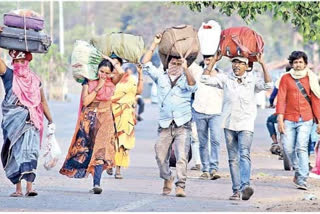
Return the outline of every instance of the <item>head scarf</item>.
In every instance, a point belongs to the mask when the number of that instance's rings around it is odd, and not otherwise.
[[[42,136],[43,126],[43,109],[41,103],[40,82],[40,78],[33,72],[31,70],[29,66],[29,61],[33,59],[31,53],[18,51],[10,51],[10,55],[14,59],[23,59],[27,60],[23,63],[16,63],[12,62],[13,68],[13,79],[12,88],[13,92],[18,98],[22,105],[26,106],[29,110],[30,118],[36,128],[40,130],[40,136]]]

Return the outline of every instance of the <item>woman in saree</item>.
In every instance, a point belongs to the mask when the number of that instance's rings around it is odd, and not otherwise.
[[[22,197],[23,195],[21,180],[26,180],[26,196],[35,196],[39,194],[33,189],[32,184],[36,177],[36,170],[38,162],[39,153],[43,130],[43,116],[45,115],[48,121],[48,126],[54,126],[47,102],[44,93],[40,79],[29,67],[29,63],[32,59],[32,54],[29,52],[10,50],[9,54],[12,58],[12,65],[13,69],[8,68],[2,59],[0,59],[0,75],[4,84],[5,92],[5,97],[2,103],[2,110],[3,118],[2,122],[3,138],[4,141],[1,153],[1,160],[7,177],[12,183],[16,185],[16,191],[9,196],[14,197]]]
[[[98,80],[86,80],[83,82],[80,108],[82,109],[78,119],[75,132],[64,163],[60,171],[60,173],[71,178],[82,178],[87,177],[90,173],[93,177],[93,189],[89,191],[95,194],[99,194],[103,191],[100,185],[101,176],[103,171],[114,167],[115,163],[114,159],[115,153],[115,147],[114,142],[115,136],[114,123],[111,106],[111,98],[115,89],[115,85],[118,81],[114,74],[118,72],[120,74],[124,72],[119,63],[112,59],[104,55],[105,59],[101,61],[98,67]]]
[[[112,98],[112,108],[115,120],[116,129],[117,135],[116,147],[115,162],[116,167],[115,178],[118,179],[122,179],[121,170],[120,172],[121,167],[127,168],[129,165],[129,151],[133,148],[135,144],[135,140],[134,127],[136,123],[135,111],[136,101],[136,95],[142,94],[143,86],[143,80],[142,67],[138,64],[138,81],[132,74],[132,68],[128,67],[124,74],[119,74],[120,80],[116,87],[114,94]]]

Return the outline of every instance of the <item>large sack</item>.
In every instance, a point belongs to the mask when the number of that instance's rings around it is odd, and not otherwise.
[[[44,28],[44,19],[37,13],[31,10],[23,9],[19,9],[21,10],[15,10],[8,13],[5,13],[3,18],[4,24],[5,25],[9,27],[11,27],[31,29],[38,31],[43,30]]]
[[[264,48],[264,44],[263,40],[261,36],[251,29],[247,27],[232,27],[222,31],[221,34],[220,47],[223,56],[226,56],[232,58],[236,56],[242,56],[248,58],[251,63],[257,61],[256,55],[259,53],[263,53]]]
[[[71,61],[72,73],[74,78],[77,82],[81,83],[83,82],[85,78],[90,80],[94,80],[98,79],[98,65],[101,61],[102,59],[101,54],[96,48],[85,41],[77,40],[74,45],[73,52],[72,51]]]
[[[90,42],[93,45],[104,54],[109,56],[113,53],[114,53],[121,58],[127,60],[128,62],[135,63],[137,64],[142,56],[144,51],[144,42],[142,37],[124,33],[112,33],[110,34],[105,34],[101,36],[96,36],[92,38]]]
[[[51,38],[47,35],[41,32],[39,32],[32,30],[26,30],[17,28],[9,27],[3,27],[2,31],[0,34],[0,47],[5,49],[12,50],[26,51],[34,53],[47,53],[49,48],[51,44]]]
[[[165,69],[169,68],[168,67],[168,62],[169,56],[173,56],[177,57],[186,58],[189,67],[196,59],[200,49],[199,41],[197,32],[192,26],[188,25],[182,25],[180,26],[175,26],[167,29],[163,32],[161,41],[159,45],[159,53],[161,61]]]
[[[204,21],[198,31],[198,35],[200,44],[201,54],[204,55],[214,55],[216,52],[219,46],[220,40],[221,31],[221,27],[218,22],[214,21],[215,20],[211,20],[207,23],[204,23]]]

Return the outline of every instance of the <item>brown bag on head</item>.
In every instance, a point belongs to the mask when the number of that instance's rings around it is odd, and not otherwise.
[[[168,64],[169,56],[179,57],[182,58],[186,58],[189,67],[195,60],[200,50],[200,43],[199,43],[197,30],[196,30],[190,25],[182,25],[180,26],[175,26],[167,29],[163,32],[161,41],[159,45],[159,53],[161,61],[165,70],[168,68]]]

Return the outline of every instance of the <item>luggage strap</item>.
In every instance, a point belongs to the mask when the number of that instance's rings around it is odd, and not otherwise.
[[[297,86],[299,90],[302,94],[306,100],[307,100],[311,107],[312,109],[312,104],[310,99],[308,95],[307,94],[306,90],[305,89],[299,80],[300,79],[294,79]]]
[[[170,52],[168,52],[166,58],[166,62],[169,63],[168,60],[173,48],[176,44],[177,42],[182,41],[187,39],[189,37],[185,38],[184,38],[177,40],[176,39],[174,32],[172,34],[174,38],[175,42],[171,45]],[[193,37],[193,41],[191,46],[186,53],[184,57],[181,52],[176,48],[179,53],[179,54],[181,58],[185,58],[186,59],[189,55],[193,49],[193,47],[195,43],[196,39],[194,38]]]
[[[299,80],[300,79],[294,79],[297,86],[299,90],[307,101],[308,101],[309,105],[310,105],[313,116],[314,123],[315,122],[317,122],[317,120],[314,116],[313,108],[312,107],[312,103],[310,98],[307,94],[307,93],[305,89]]]
[[[24,24],[24,35],[25,39],[26,51],[28,52],[27,35],[25,34],[27,34],[26,29],[26,21],[25,17],[26,19],[25,12],[23,16]]]

